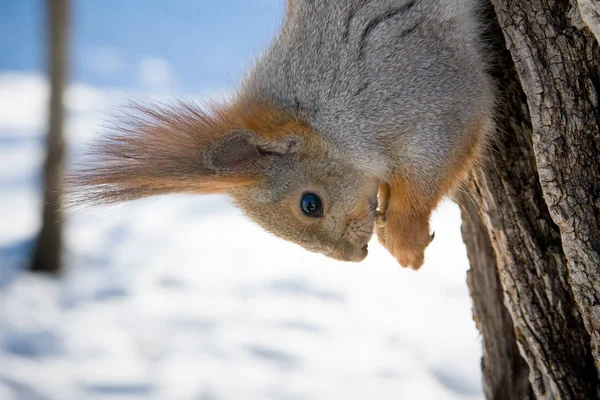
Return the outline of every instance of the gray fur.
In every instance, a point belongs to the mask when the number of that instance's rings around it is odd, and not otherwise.
[[[444,169],[455,148],[464,140],[466,122],[471,118],[484,114],[491,115],[493,106],[493,85],[487,73],[479,14],[479,0],[295,0],[279,36],[252,69],[244,83],[242,92],[247,96],[268,99],[284,110],[296,109],[306,115],[313,129],[331,142],[346,159],[358,165],[366,173],[385,179],[396,169],[411,169],[415,165],[419,167],[413,172],[423,175],[423,179],[435,179],[437,171]]]

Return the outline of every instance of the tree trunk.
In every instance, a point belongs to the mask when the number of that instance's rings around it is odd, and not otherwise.
[[[64,115],[63,96],[66,80],[68,60],[67,52],[68,42],[68,0],[47,0],[48,26],[48,52],[50,85],[49,126],[47,136],[47,151],[43,174],[44,186],[44,200],[43,207],[42,228],[38,238],[31,269],[38,272],[57,273],[61,268],[62,230],[62,220],[61,183],[63,178],[64,162],[64,148],[63,127]]]
[[[597,3],[592,4],[587,0],[491,0],[501,35],[491,34],[492,38],[509,50],[493,52],[499,59],[494,69],[500,88],[498,141],[493,145],[486,165],[476,172],[459,199],[463,206],[463,234],[471,264],[469,284],[474,302],[474,316],[483,338],[484,353],[482,362],[485,394],[488,399],[600,399],[600,146],[598,98],[600,88],[599,47],[593,32],[598,32]],[[530,387],[523,378],[528,374]]]

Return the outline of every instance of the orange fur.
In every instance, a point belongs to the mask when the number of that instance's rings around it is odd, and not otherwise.
[[[245,103],[238,101],[222,106],[211,105],[206,109],[193,105],[180,103],[174,106],[162,106],[152,107],[137,105],[129,108],[130,113],[120,120],[119,126],[93,149],[91,166],[80,170],[73,176],[69,178],[67,183],[76,188],[74,203],[109,203],[131,200],[154,195],[173,193],[222,193],[236,187],[258,183],[261,179],[260,174],[248,172],[226,173],[214,173],[203,162],[207,149],[220,141],[229,133],[242,130],[251,132],[267,142],[275,142],[293,134],[304,139],[309,146],[316,142],[314,133],[296,117],[287,115],[266,104]]]
[[[254,132],[267,139],[272,140],[282,139],[291,133],[298,135],[310,142],[314,142],[316,135],[299,117],[290,115],[278,110],[269,104],[239,101],[235,101],[232,105],[219,110],[217,118],[221,126],[221,130],[226,132],[237,129],[244,128]]]
[[[443,182],[441,190],[444,194],[448,194],[455,190],[467,177],[472,168],[480,162],[479,158],[483,153],[482,149],[485,145],[484,141],[487,133],[491,132],[493,124],[491,120],[487,118],[477,118],[467,126],[466,139],[462,147],[457,149],[449,161],[449,169],[446,173],[446,177]]]
[[[426,195],[420,190],[419,186],[403,178],[394,177],[389,184],[389,190],[385,191],[390,195],[385,200],[385,225],[378,228],[378,239],[398,261],[403,266],[418,269],[424,261],[424,251],[431,240],[429,233],[429,219],[431,212],[437,203],[435,200],[437,196]]]
[[[434,208],[438,205],[442,198],[457,187],[464,179],[468,172],[477,161],[476,157],[481,153],[481,132],[491,128],[488,120],[475,120],[467,130],[469,140],[465,141],[464,146],[456,151],[449,161],[449,168],[445,173],[445,177],[435,191],[427,191],[417,182],[396,174],[389,183],[385,183],[380,186],[379,194],[381,201],[380,210],[385,216],[385,223],[378,227],[377,231],[379,240],[403,266],[418,269],[424,263],[424,252],[432,239],[429,232],[429,219]]]

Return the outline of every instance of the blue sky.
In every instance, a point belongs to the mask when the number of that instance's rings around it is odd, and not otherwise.
[[[71,71],[70,80],[100,86],[134,88],[148,84],[140,80],[140,70],[145,62],[156,65],[166,60],[172,79],[168,87],[174,91],[197,92],[228,88],[238,81],[244,68],[251,62],[254,56],[265,48],[278,29],[284,13],[284,0],[146,0],[142,1],[120,0],[72,0]],[[0,67],[0,71],[45,72],[45,0],[0,0]]]

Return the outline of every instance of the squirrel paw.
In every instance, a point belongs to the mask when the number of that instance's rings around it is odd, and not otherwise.
[[[414,270],[418,270],[423,265],[424,259],[424,252],[435,236],[435,233],[430,235],[428,219],[406,219],[380,214],[376,217],[377,236],[379,241],[397,260],[404,267],[408,267]]]

